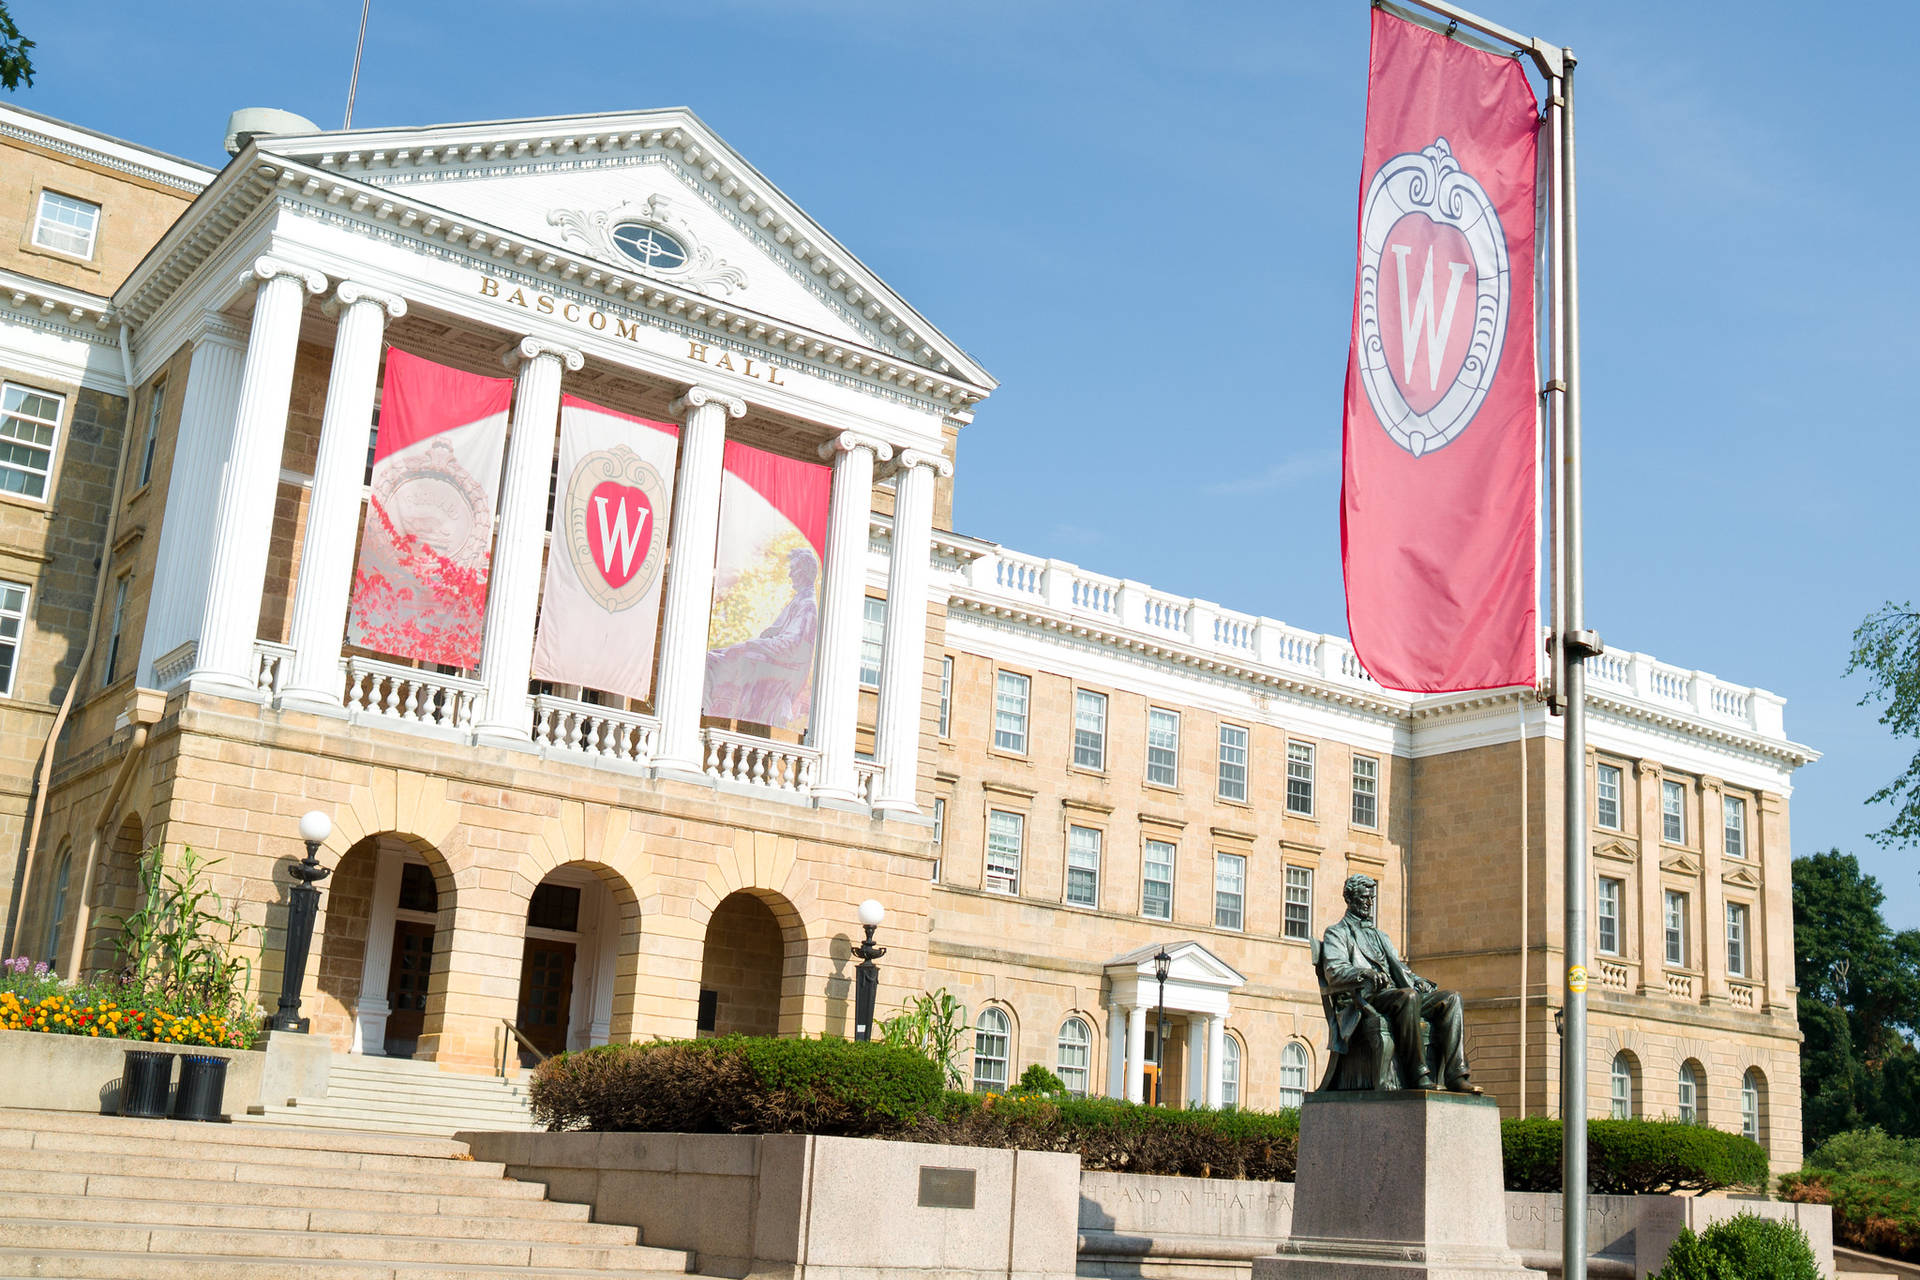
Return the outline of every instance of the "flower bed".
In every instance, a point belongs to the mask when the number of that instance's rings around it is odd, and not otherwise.
[[[63,983],[44,966],[23,957],[0,962],[0,1029],[233,1049],[250,1048],[259,1030],[256,1017],[186,999],[161,998],[133,986],[112,981]]]

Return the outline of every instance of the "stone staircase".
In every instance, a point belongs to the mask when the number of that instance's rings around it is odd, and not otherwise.
[[[688,1272],[695,1261],[687,1252],[641,1246],[636,1228],[591,1223],[587,1206],[548,1201],[543,1186],[506,1179],[503,1165],[473,1161],[465,1144],[439,1138],[251,1125],[222,1125],[0,1109],[0,1277],[88,1277],[117,1280],[608,1280],[644,1272]]]
[[[334,1054],[325,1098],[297,1099],[292,1106],[267,1104],[259,1113],[237,1118],[248,1122],[330,1129],[445,1136],[461,1131],[524,1131],[534,1129],[524,1084],[491,1076],[441,1072],[433,1063],[395,1058]]]

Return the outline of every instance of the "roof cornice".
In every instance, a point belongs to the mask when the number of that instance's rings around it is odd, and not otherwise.
[[[216,171],[198,164],[13,106],[0,106],[0,134],[149,182],[187,192],[198,192],[212,179]]]
[[[0,300],[17,312],[31,312],[47,318],[59,317],[75,328],[88,327],[103,332],[118,318],[112,311],[109,300],[101,296],[48,283],[10,270],[0,269]]]

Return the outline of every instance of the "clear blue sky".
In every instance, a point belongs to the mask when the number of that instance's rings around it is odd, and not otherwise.
[[[712,0],[687,6],[374,2],[355,121],[394,125],[689,105],[1002,381],[961,444],[961,530],[1320,630],[1342,631],[1337,468],[1366,61],[1365,0],[1190,4],[860,0]],[[1884,883],[1894,924],[1920,927],[1920,851],[1881,852],[1865,836],[1887,818],[1863,802],[1912,755],[1857,704],[1862,682],[1842,679],[1851,628],[1884,599],[1920,598],[1920,423],[1912,406],[1920,280],[1920,160],[1914,140],[1920,17],[1899,6],[1485,1],[1487,15],[1575,48],[1579,68],[1589,619],[1611,643],[1785,695],[1789,734],[1826,754],[1800,774],[1791,809],[1796,850],[1852,850]],[[265,104],[340,124],[359,1],[166,4],[12,2],[15,19],[38,44],[39,83],[14,99],[27,107],[215,165],[229,110]]]

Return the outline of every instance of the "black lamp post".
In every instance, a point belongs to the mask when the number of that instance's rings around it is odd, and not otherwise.
[[[268,1030],[305,1034],[309,1028],[309,1020],[299,1016],[305,969],[316,919],[319,897],[317,882],[330,875],[330,870],[320,865],[317,857],[320,846],[331,834],[331,820],[325,812],[313,809],[301,817],[298,831],[306,846],[306,858],[289,868],[294,883],[289,893],[289,908],[286,943],[277,1012],[268,1019]]]
[[[875,961],[886,953],[886,948],[874,945],[874,931],[884,919],[884,908],[878,900],[868,899],[861,903],[858,910],[858,918],[865,931],[864,941],[853,949],[853,953],[860,961],[855,970],[855,1041],[870,1042],[879,981],[879,971]]]
[[[1171,958],[1163,944],[1153,958],[1156,978],[1159,986],[1159,1003],[1156,1028],[1155,1063],[1156,1068],[1153,1103],[1158,1104],[1162,1103],[1164,1082],[1164,1054],[1168,1028],[1165,1012],[1165,987],[1170,968]]]

